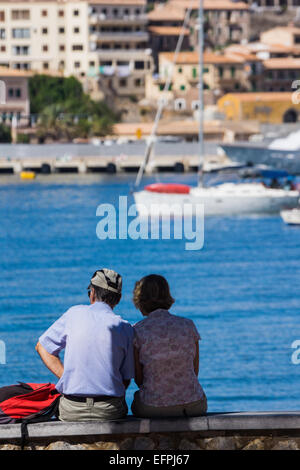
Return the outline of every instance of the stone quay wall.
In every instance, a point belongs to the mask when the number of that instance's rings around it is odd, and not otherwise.
[[[274,413],[263,412],[259,413],[211,413],[203,417],[178,419],[160,419],[152,420],[129,417],[123,420],[106,422],[100,421],[76,423],[68,423],[56,421],[28,425],[28,437],[26,443],[25,450],[90,450],[141,451],[145,450],[160,451],[223,450],[300,450],[300,412],[288,412]],[[19,424],[0,425],[0,450],[21,450],[21,428]]]

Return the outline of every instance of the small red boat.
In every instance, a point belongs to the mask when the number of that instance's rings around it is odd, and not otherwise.
[[[147,191],[160,193],[179,194],[189,194],[191,189],[190,186],[182,184],[170,183],[156,183],[148,185],[143,188]]]

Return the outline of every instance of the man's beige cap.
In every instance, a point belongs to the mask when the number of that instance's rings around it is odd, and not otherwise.
[[[116,293],[121,294],[122,288],[122,279],[121,275],[112,270],[104,268],[105,269],[98,270],[95,275],[91,280],[91,284],[95,286],[100,287],[109,291],[115,292]]]

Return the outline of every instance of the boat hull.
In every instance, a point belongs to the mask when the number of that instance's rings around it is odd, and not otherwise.
[[[300,226],[300,209],[293,209],[295,210],[281,211],[281,216],[284,221],[287,225],[296,225]]]
[[[221,144],[220,146],[230,160],[240,163],[254,165],[258,165],[263,164],[279,170],[285,170],[292,174],[300,174],[300,151],[277,150],[269,149],[266,147],[262,147],[249,145]]]
[[[250,185],[238,185],[238,188],[233,185],[227,184],[226,187],[196,188],[191,189],[190,194],[175,194],[151,193],[146,190],[134,193],[135,202],[138,206],[138,210],[139,214],[144,216],[154,214],[166,215],[170,214],[175,216],[183,214],[184,206],[190,205],[192,209],[191,213],[195,214],[197,205],[204,205],[204,216],[219,216],[269,214],[279,214],[281,210],[294,208],[298,206],[299,194],[297,191],[290,191],[269,189],[265,188],[261,185],[256,185],[257,191]]]

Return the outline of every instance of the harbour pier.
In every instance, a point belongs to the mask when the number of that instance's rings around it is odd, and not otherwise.
[[[137,172],[144,159],[145,145],[131,144],[125,146],[115,145],[104,147],[67,145],[29,146],[17,146],[11,147],[1,146],[0,157],[0,174],[19,174],[25,171],[30,171],[38,174],[67,173],[83,174],[88,173],[105,173],[109,174]],[[147,174],[166,171],[180,173],[197,171],[199,163],[198,148],[197,144],[188,144],[172,144],[159,146],[154,153],[146,169]],[[218,154],[217,144],[210,144],[206,149],[205,162],[213,164],[223,164],[226,160],[226,156]]]

